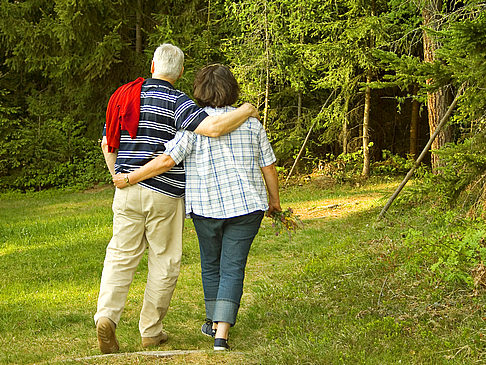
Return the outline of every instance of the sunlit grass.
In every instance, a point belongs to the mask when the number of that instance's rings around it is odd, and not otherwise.
[[[361,186],[329,186],[313,181],[307,184],[282,189],[282,205],[302,212],[306,228],[296,232],[291,241],[284,235],[275,236],[270,218],[265,218],[249,256],[243,297],[237,324],[231,331],[232,353],[216,354],[211,351],[212,340],[200,335],[200,326],[205,316],[200,274],[198,245],[193,225],[188,219],[185,226],[182,271],[164,325],[171,339],[158,350],[198,350],[202,352],[165,359],[129,354],[116,357],[76,360],[99,354],[93,321],[106,246],[111,236],[111,214],[112,188],[86,193],[48,192],[23,196],[19,194],[0,197],[0,269],[3,277],[0,283],[0,364],[73,363],[106,364],[205,363],[228,364],[395,364],[401,361],[408,364],[473,363],[484,359],[484,346],[480,334],[485,332],[481,311],[473,308],[484,306],[484,298],[449,293],[402,270],[400,251],[402,234],[411,226],[425,226],[428,218],[401,206],[391,209],[389,223],[374,221],[385,199],[396,186],[397,181],[368,183]],[[138,329],[138,318],[143,298],[147,270],[145,257],[138,268],[117,333],[123,352],[132,353],[142,351]]]

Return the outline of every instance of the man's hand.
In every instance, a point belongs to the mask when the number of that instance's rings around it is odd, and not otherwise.
[[[116,187],[122,189],[129,186],[126,181],[125,178],[128,174],[124,173],[120,173],[113,175],[113,182]]]
[[[245,103],[241,106],[248,108],[249,112],[251,117],[258,118],[256,119],[260,120],[260,117],[258,109],[256,107],[249,103]]]
[[[259,119],[259,114],[257,109],[250,103],[245,103],[233,111],[222,114],[209,116],[204,119],[194,131],[195,133],[210,137],[218,137],[229,133],[236,129],[250,117],[254,117]]]

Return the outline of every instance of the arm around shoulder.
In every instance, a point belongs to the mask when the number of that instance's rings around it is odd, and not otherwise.
[[[195,130],[194,132],[198,134],[210,137],[218,137],[229,133],[236,129],[250,117],[260,118],[258,111],[252,104],[246,103],[238,108],[230,112],[214,116],[209,116],[204,119]]]

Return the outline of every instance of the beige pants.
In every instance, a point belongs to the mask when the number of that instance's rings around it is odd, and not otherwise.
[[[173,198],[136,185],[122,189],[116,190],[113,202],[113,236],[107,248],[101,280],[97,311],[94,317],[95,322],[101,317],[108,317],[117,325],[121,317],[129,289],[138,265],[146,249],[148,248],[148,274],[142,310],[140,314],[139,328],[142,337],[156,337],[162,332],[162,320],[166,313],[179,275],[182,250],[182,236],[184,221],[184,202],[182,198]]]

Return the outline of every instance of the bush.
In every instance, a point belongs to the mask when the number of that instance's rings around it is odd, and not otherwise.
[[[451,211],[445,212],[433,211],[434,220],[426,229],[410,228],[404,238],[404,242],[410,251],[410,257],[405,264],[410,272],[423,274],[428,271],[432,273],[435,279],[449,283],[455,283],[464,284],[470,287],[475,287],[474,273],[476,269],[486,261],[486,231],[482,222],[478,220],[463,218],[459,218]]]
[[[426,198],[434,199],[439,205],[443,205],[450,208],[455,207],[460,208],[463,212],[468,213],[473,217],[479,215],[484,216],[486,212],[484,203],[486,196],[486,133],[483,132],[465,140],[461,143],[451,143],[434,152],[440,156],[441,164],[438,174],[434,174],[426,169],[421,169],[420,174],[415,174],[417,183],[410,191],[415,200]]]
[[[336,157],[329,155],[326,156],[329,161],[323,164],[322,170],[324,174],[341,182],[354,178],[360,175],[363,167],[363,153],[362,149],[360,149],[354,153],[342,154]],[[406,158],[393,154],[387,150],[382,150],[382,161],[372,162],[371,167],[371,175],[391,175],[404,174],[413,166],[414,162],[411,158]]]
[[[353,178],[361,172],[363,163],[363,157],[362,148],[358,151],[353,153],[341,154],[336,157],[332,155],[326,155],[329,161],[323,164],[322,171],[323,174],[332,178],[339,182],[342,182]]]
[[[372,162],[371,171],[373,175],[390,175],[405,174],[412,168],[414,164],[414,160],[410,157],[405,158],[398,155],[394,154],[387,150],[382,150],[382,161]]]
[[[86,188],[97,183],[110,181],[100,147],[98,142],[87,138],[83,135],[82,122],[76,123],[68,117],[62,120],[48,119],[40,128],[27,120],[4,119],[0,129],[1,134],[0,145],[0,159],[3,167],[0,171],[0,191],[14,190],[25,191],[36,191],[54,187],[62,188],[67,187]]]

